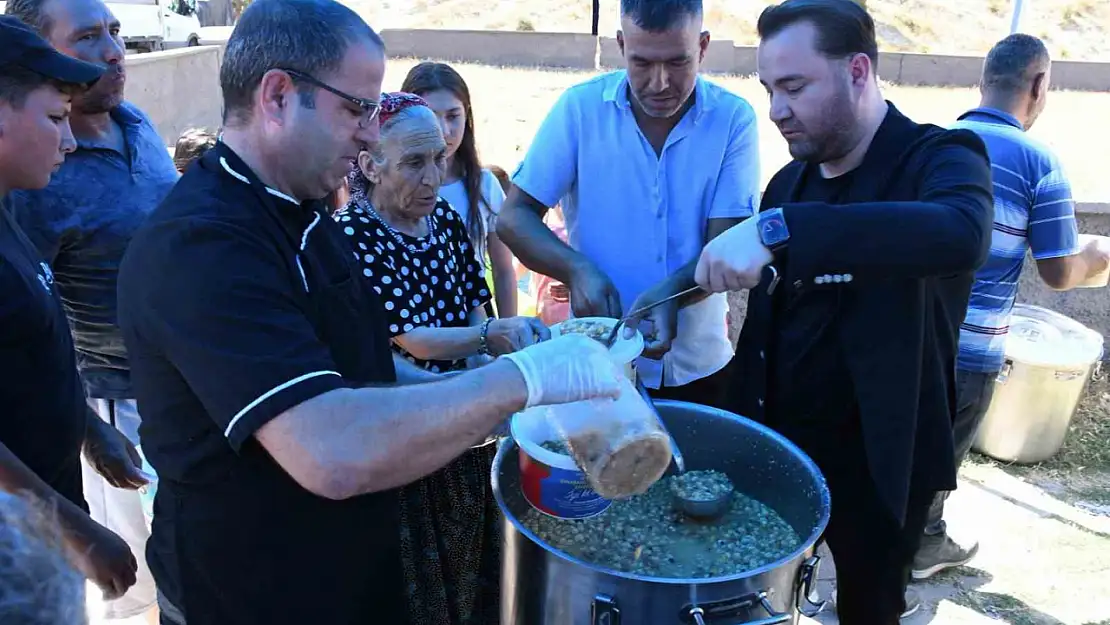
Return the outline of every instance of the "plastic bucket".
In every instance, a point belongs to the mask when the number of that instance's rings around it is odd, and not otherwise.
[[[601,497],[590,487],[585,475],[570,456],[547,450],[540,445],[544,442],[561,440],[546,418],[547,407],[538,407],[515,414],[511,419],[510,428],[513,437],[522,452],[518,456],[521,486],[524,497],[532,507],[544,514],[563,519],[580,519],[594,516],[604,511],[612,504],[611,500]]]

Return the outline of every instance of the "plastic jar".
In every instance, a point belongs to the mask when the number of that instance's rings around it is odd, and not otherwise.
[[[598,494],[607,499],[620,499],[644,493],[665,473],[671,461],[673,453],[670,437],[655,414],[629,380],[621,377],[621,395],[616,399],[598,399],[548,407],[547,415],[551,424],[567,444],[576,463],[585,474],[590,485]]]

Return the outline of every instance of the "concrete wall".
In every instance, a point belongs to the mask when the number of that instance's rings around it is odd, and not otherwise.
[[[541,65],[585,69],[610,68],[623,66],[616,39],[576,33],[394,29],[381,32],[392,56],[445,59],[508,66],[532,66]],[[982,57],[883,52],[880,64],[880,74],[884,79],[895,83],[928,86],[956,86],[969,87],[977,85],[983,61]],[[1055,61],[1053,67],[1053,85],[1059,89],[1104,91],[1110,90],[1110,63],[1071,61]],[[748,75],[756,72],[755,47],[739,46],[728,40],[714,40],[707,55],[705,72]]]
[[[501,31],[429,30],[421,29],[385,29],[381,35],[391,56],[467,61],[484,64],[510,66],[545,66],[581,69],[595,69],[597,65],[597,38],[587,34]]]
[[[391,56],[453,60],[505,66],[544,66],[583,69],[613,68],[623,65],[615,38],[576,33],[418,29],[385,29],[381,33]],[[880,61],[880,76],[893,83],[928,86],[956,86],[969,87],[977,85],[983,61],[982,57],[884,52]],[[1059,60],[1053,63],[1053,83],[1056,88],[1073,90],[1110,91],[1110,63]],[[748,75],[756,72],[755,47],[739,46],[728,40],[714,40],[707,55],[705,72]],[[208,29],[218,34],[206,34],[205,42],[216,41],[210,37],[226,37],[231,29]]]
[[[218,46],[205,46],[127,56],[127,77],[125,97],[144,111],[150,116],[167,146],[173,145],[185,129],[198,126],[216,129],[221,121],[221,99],[218,80],[222,51]]]

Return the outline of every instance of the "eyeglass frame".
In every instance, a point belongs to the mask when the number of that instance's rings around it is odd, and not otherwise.
[[[369,128],[381,111],[381,104],[380,99],[376,101],[351,95],[336,88],[306,73],[296,70],[284,68],[276,68],[286,73],[295,81],[299,80],[329,92],[338,97],[359,106],[363,112],[363,116],[359,121],[359,127],[363,129]]]

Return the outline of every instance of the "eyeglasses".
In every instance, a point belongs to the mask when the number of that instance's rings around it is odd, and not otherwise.
[[[290,69],[278,68],[288,74],[295,80],[302,81],[329,92],[360,107],[363,113],[359,121],[359,128],[367,129],[376,119],[381,109],[380,101],[361,98],[348,94],[325,83],[305,73]]]

